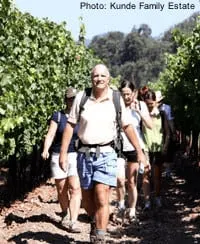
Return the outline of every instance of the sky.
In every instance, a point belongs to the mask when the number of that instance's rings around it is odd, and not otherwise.
[[[103,34],[112,31],[120,31],[124,33],[129,33],[135,25],[136,29],[142,24],[148,24],[152,31],[152,36],[157,37],[161,36],[166,31],[170,28],[186,19],[196,12],[200,11],[200,0],[131,0],[89,0],[85,1],[81,0],[14,0],[15,5],[21,12],[28,12],[32,15],[39,18],[46,18],[60,24],[63,20],[67,22],[66,28],[71,32],[75,40],[78,39],[80,24],[80,17],[82,17],[82,21],[86,28],[86,39],[91,39],[96,35]],[[125,5],[126,9],[121,8]]]

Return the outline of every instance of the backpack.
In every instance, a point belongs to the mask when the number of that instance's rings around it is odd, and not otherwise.
[[[122,124],[121,123],[121,112],[120,97],[121,95],[119,91],[115,90],[113,90],[113,101],[116,113],[116,126],[117,136],[114,141],[112,146],[115,150],[118,156],[118,157],[122,157],[123,145],[123,139],[121,133]],[[92,90],[92,88],[86,88],[84,91],[84,92],[79,105],[79,110],[78,123],[80,120],[80,116],[84,109],[84,106],[91,94]]]

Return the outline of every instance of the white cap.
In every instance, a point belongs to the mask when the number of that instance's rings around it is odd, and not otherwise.
[[[77,93],[77,90],[75,88],[71,87],[69,87],[66,92],[66,98],[68,98],[75,97]]]
[[[156,102],[159,102],[164,99],[164,95],[163,97],[161,91],[155,91],[156,98]]]

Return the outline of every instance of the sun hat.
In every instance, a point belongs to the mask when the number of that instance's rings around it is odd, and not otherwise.
[[[77,93],[77,89],[73,88],[74,87],[69,87],[66,91],[66,98],[70,98],[75,97]]]
[[[159,102],[163,100],[164,99],[164,95],[163,97],[161,91],[155,91],[156,98],[156,102]]]

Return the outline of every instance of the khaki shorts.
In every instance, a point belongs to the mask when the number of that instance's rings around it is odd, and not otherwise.
[[[60,168],[59,163],[59,153],[52,153],[50,165],[51,165],[51,168],[52,178],[57,179],[63,179],[72,176],[78,176],[77,169],[77,153],[75,152],[70,152],[72,153],[68,153],[68,167],[66,172],[65,172]]]

